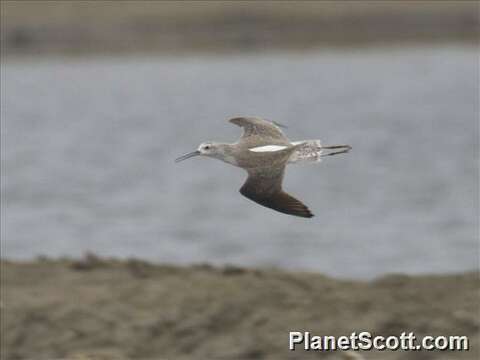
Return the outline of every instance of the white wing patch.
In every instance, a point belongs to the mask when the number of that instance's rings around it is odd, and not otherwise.
[[[250,147],[249,151],[256,152],[274,152],[282,150],[287,148],[287,146],[275,145],[265,145],[267,146],[263,146],[251,148]]]

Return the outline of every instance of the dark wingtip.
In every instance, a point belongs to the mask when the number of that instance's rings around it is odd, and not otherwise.
[[[306,218],[311,218],[315,216],[310,210],[309,208],[305,206],[301,211],[297,211],[289,213],[291,215]]]
[[[315,216],[313,213],[311,213],[307,208],[307,213],[303,216],[306,218],[311,218]]]

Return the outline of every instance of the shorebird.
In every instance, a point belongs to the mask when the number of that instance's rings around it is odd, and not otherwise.
[[[178,157],[174,162],[179,162],[195,156],[206,156],[221,160],[232,165],[242,168],[247,171],[248,175],[247,179],[240,190],[240,194],[261,205],[283,213],[295,216],[310,218],[314,216],[307,206],[297,199],[283,191],[282,184],[286,165],[291,163],[306,162],[319,162],[322,157],[335,155],[348,152],[352,146],[346,145],[322,146],[320,140],[307,140],[291,142],[284,134],[281,129],[282,125],[257,117],[235,117],[228,121],[243,128],[243,134],[237,142],[233,144],[212,142],[205,142],[200,145],[197,150]],[[335,150],[324,154],[324,149]]]

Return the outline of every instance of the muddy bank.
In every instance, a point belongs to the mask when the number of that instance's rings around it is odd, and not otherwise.
[[[165,2],[128,1],[117,3],[102,1],[72,1],[58,2],[36,1],[11,1],[2,3],[2,46],[8,55],[55,53],[98,53],[145,51],[159,52],[260,50],[282,48],[306,49],[324,46],[349,46],[375,43],[381,45],[404,42],[462,41],[472,43],[477,41],[479,28],[478,3],[469,1],[463,2],[372,2]]]
[[[2,261],[1,267],[2,359],[44,359],[61,358],[84,359],[282,359],[319,358],[342,359],[343,354],[331,352],[319,353],[288,350],[288,332],[292,330],[307,331],[321,335],[348,335],[353,331],[370,331],[377,334],[388,335],[412,331],[418,335],[467,335],[470,339],[470,352],[361,352],[361,358],[369,359],[479,359],[479,340],[478,273],[428,276],[389,275],[370,282],[342,281],[311,273],[289,272],[271,269],[214,268],[207,265],[186,267],[155,265],[135,260],[127,261],[105,260],[91,256],[81,260],[41,260],[26,263]]]

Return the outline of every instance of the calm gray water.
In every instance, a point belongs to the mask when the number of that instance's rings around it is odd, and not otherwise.
[[[166,57],[152,55],[79,59],[8,60],[2,67],[2,258],[27,259],[41,254],[51,256],[79,256],[88,250],[105,256],[134,257],[169,263],[201,263],[271,266],[320,271],[334,276],[366,278],[392,272],[429,273],[460,271],[478,267],[478,130],[478,50],[474,47],[441,46],[386,49],[326,50],[318,52]],[[288,136],[293,140],[320,138],[326,144],[346,143],[354,146],[350,154],[330,158],[318,165],[290,165],[284,188],[307,203],[316,215],[312,220],[290,217],[258,206],[237,193],[245,177],[243,171],[215,160],[198,158],[174,165],[173,158],[195,148],[204,140],[235,141],[241,130],[225,121],[236,115],[260,115],[287,125]]]

